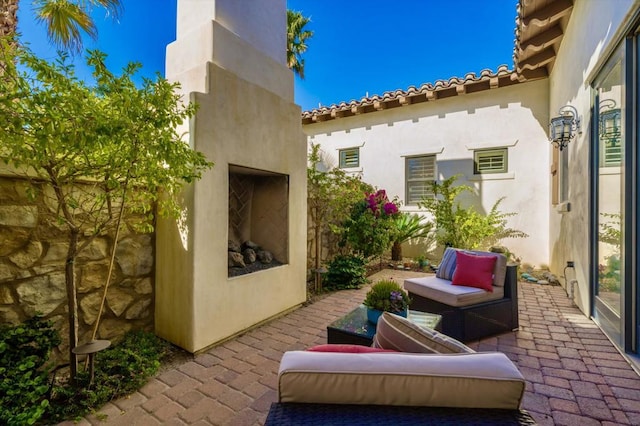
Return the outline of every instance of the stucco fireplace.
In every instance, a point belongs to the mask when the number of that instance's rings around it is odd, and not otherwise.
[[[293,75],[286,65],[286,0],[178,0],[177,39],[167,47],[166,77],[180,83],[185,98],[199,105],[196,116],[180,130],[189,136],[184,140],[216,164],[203,178],[184,190],[183,217],[179,221],[162,219],[158,222],[156,238],[156,283],[155,328],[158,335],[192,352],[197,352],[298,306],[306,300],[305,272],[306,263],[306,142],[302,131],[300,108],[293,103]],[[276,267],[236,276],[229,276],[228,251],[232,238],[242,244],[246,239],[271,252],[278,263]]]

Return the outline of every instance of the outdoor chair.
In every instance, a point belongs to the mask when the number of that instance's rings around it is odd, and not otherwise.
[[[508,264],[506,256],[498,253],[479,251],[466,251],[447,247],[435,276],[408,279],[404,281],[404,286],[412,300],[409,309],[442,315],[442,333],[464,342],[474,341],[493,335],[517,330],[519,326],[517,288],[517,264]],[[495,259],[492,268],[486,258]]]

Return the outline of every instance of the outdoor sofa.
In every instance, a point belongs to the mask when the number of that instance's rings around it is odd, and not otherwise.
[[[379,321],[373,347],[342,345],[325,345],[305,351],[289,351],[282,356],[278,376],[278,402],[272,405],[265,424],[269,426],[304,425],[368,425],[479,424],[530,425],[536,422],[520,406],[525,388],[525,379],[508,357],[500,352],[477,353],[465,345],[435,331],[422,328],[401,317],[384,312]]]
[[[517,264],[509,264],[504,254],[482,251],[470,251],[447,247],[435,276],[406,279],[403,284],[411,299],[410,309],[425,312],[429,312],[442,315],[442,333],[464,342],[472,341],[498,334],[517,330],[519,326],[517,287]],[[486,258],[495,259],[492,269],[487,270]]]

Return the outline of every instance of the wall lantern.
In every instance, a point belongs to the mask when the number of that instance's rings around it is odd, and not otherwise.
[[[560,116],[551,119],[549,127],[549,139],[553,145],[557,147],[562,151],[575,136],[577,133],[581,132],[580,127],[580,120],[576,108],[570,105],[566,105],[559,109]]]

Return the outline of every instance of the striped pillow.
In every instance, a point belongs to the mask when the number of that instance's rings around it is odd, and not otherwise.
[[[437,353],[441,354],[456,353],[474,353],[475,351],[457,340],[431,329],[421,327],[411,322],[407,319],[388,312],[384,312],[379,319],[377,325],[376,333],[373,340],[373,347],[411,353]]]
[[[453,275],[456,267],[456,248],[447,247],[443,255],[443,257],[436,273],[436,277],[448,280],[452,280]]]

